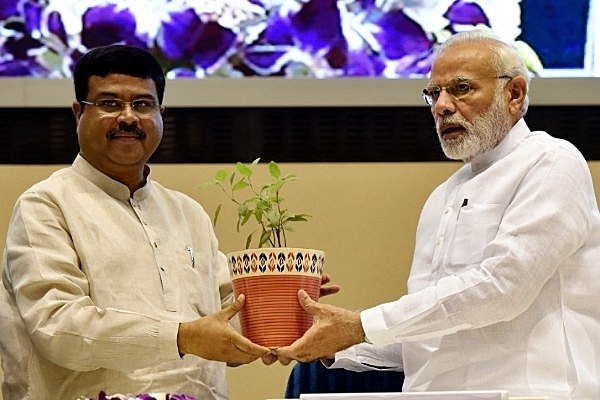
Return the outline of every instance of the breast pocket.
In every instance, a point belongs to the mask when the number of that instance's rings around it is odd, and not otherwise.
[[[187,302],[195,312],[202,316],[212,313],[220,309],[220,304],[218,301],[218,288],[212,270],[213,266],[208,256],[204,253],[186,249],[178,255],[180,278],[180,283],[186,296]]]
[[[492,241],[497,233],[502,216],[502,210],[500,204],[477,204],[475,203],[462,207],[458,218],[452,238],[448,248],[447,266],[449,274],[458,274],[466,268],[475,264],[479,264],[483,259],[485,246]]]

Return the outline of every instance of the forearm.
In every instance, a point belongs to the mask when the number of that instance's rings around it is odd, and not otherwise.
[[[31,334],[32,342],[38,352],[56,364],[72,370],[83,371],[104,368],[121,371],[130,371],[178,358],[176,337],[179,323],[172,321],[162,321],[143,315],[120,310],[99,310],[94,307],[82,307],[72,306],[59,311],[50,320],[40,323],[38,328],[34,329]]]
[[[328,368],[341,368],[358,372],[375,370],[398,371],[403,371],[402,347],[402,343],[397,343],[386,346],[380,347],[375,346],[368,343],[362,343],[336,353],[332,363],[329,363]]]

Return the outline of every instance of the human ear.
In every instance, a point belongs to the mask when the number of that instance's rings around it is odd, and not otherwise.
[[[508,84],[508,90],[510,95],[508,103],[510,112],[514,114],[521,112],[521,108],[525,100],[527,93],[528,88],[526,79],[524,76],[520,75],[513,78]]]
[[[79,120],[83,111],[82,105],[78,102],[76,101],[72,103],[72,111],[77,122],[79,122]]]

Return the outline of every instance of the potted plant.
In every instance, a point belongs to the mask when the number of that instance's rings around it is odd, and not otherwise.
[[[312,317],[301,308],[297,299],[297,290],[304,289],[313,299],[318,300],[324,261],[324,251],[313,249],[287,247],[287,233],[293,231],[292,223],[309,221],[310,215],[295,213],[284,207],[284,197],[280,194],[285,185],[297,179],[296,175],[290,174],[283,175],[278,164],[273,161],[267,164],[270,180],[264,183],[258,184],[253,181],[255,170],[263,165],[258,157],[251,164],[237,163],[234,170],[230,171],[224,169],[217,171],[213,180],[204,184],[203,187],[218,187],[237,208],[236,232],[241,232],[241,228],[252,222],[255,226],[246,239],[246,249],[228,253],[227,257],[235,295],[244,293],[246,300],[245,305],[239,314],[243,334],[256,343],[270,347],[278,347],[290,344],[304,333],[312,324]],[[215,211],[212,223],[217,224],[223,203]]]
[[[233,171],[222,169],[217,172],[213,181],[207,182],[204,186],[218,186],[230,200],[237,205],[238,218],[237,223],[237,232],[251,220],[256,221],[258,225],[257,229],[251,232],[246,239],[246,249],[250,248],[254,234],[260,233],[256,247],[287,247],[286,231],[294,231],[290,224],[294,222],[308,221],[310,214],[296,214],[283,207],[284,198],[280,195],[282,189],[287,183],[297,179],[296,175],[291,174],[283,175],[277,163],[272,160],[268,165],[268,170],[271,180],[259,185],[255,184],[252,179],[254,172],[261,158],[257,158],[250,165],[238,162]],[[216,226],[222,207],[221,203],[215,211],[213,222]]]

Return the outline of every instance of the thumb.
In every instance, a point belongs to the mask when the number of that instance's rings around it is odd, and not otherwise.
[[[313,314],[315,313],[310,311],[313,307],[315,303],[315,301],[309,296],[305,290],[301,289],[298,292],[297,296],[301,306],[306,311]]]
[[[225,317],[229,320],[235,316],[243,307],[245,303],[245,296],[244,294],[240,294],[233,302],[233,303],[224,309],[223,308],[223,313]]]

